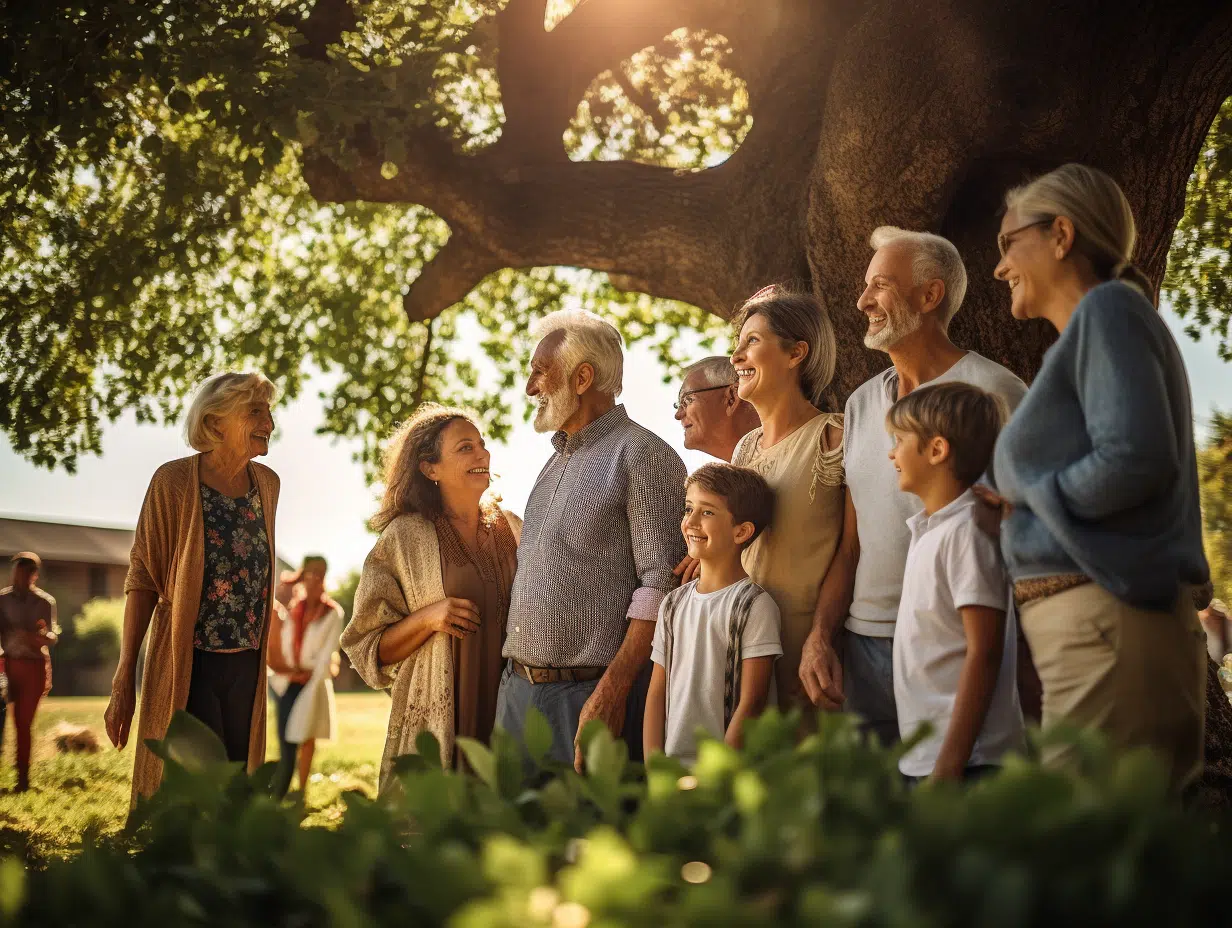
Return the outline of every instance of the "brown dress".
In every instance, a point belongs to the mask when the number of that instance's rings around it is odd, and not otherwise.
[[[466,599],[475,603],[479,611],[479,631],[462,639],[451,638],[455,668],[454,711],[456,736],[474,738],[485,744],[489,742],[495,722],[497,695],[504,662],[502,651],[509,597],[517,564],[517,546],[511,529],[505,518],[497,511],[494,518],[486,518],[481,522],[477,550],[473,550],[461,538],[447,518],[436,519],[444,591],[446,596]]]

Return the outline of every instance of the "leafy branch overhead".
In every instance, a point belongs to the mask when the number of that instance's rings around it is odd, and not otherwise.
[[[1232,65],[1216,52],[1232,42],[1232,15],[1222,3],[1195,3],[1182,13],[1160,0],[1121,17],[1129,40],[1115,45],[1130,64],[1116,72],[1127,93],[1164,109],[1154,123],[1168,148],[1124,148],[1126,114],[1092,117],[1082,83],[1108,77],[1073,71],[1061,88],[1020,59],[1035,41],[1061,52],[1108,24],[1097,9],[1066,20],[1076,39],[1047,35],[1052,22],[1038,4],[986,5],[957,0],[949,14],[893,3],[706,0],[315,0],[132,0],[83,4],[52,0],[0,10],[0,229],[0,423],[16,449],[42,465],[72,467],[79,454],[99,451],[101,426],[130,408],[142,422],[171,419],[200,378],[221,367],[260,366],[294,396],[313,371],[326,375],[324,433],[362,438],[366,464],[374,466],[381,437],[422,398],[476,405],[497,438],[508,431],[533,316],[562,305],[585,305],[611,317],[629,340],[649,340],[671,365],[682,330],[714,341],[735,303],[765,282],[796,278],[828,305],[841,337],[840,395],[879,362],[861,348],[852,306],[871,227],[884,221],[943,229],[972,257],[972,294],[957,333],[989,355],[1028,368],[1043,342],[990,321],[998,298],[976,264],[988,260],[996,190],[1023,171],[1066,156],[1106,161],[1127,182],[1150,176],[1159,215],[1143,212],[1146,262],[1157,274],[1206,128],[1232,87]],[[1218,214],[1228,179],[1226,118],[1204,153],[1186,218],[1177,236],[1190,260],[1174,263],[1168,288],[1202,306],[1220,291],[1209,275],[1229,249],[1201,216]],[[1226,314],[1195,309],[1195,323],[1227,334]],[[944,54],[920,56],[920,35],[932,35]],[[1163,156],[1180,184],[1157,183]]]
[[[426,328],[406,316],[402,293],[451,238],[447,225],[423,207],[368,202],[339,204],[314,200],[303,179],[299,159],[306,143],[347,163],[381,137],[384,163],[399,161],[400,131],[440,123],[462,150],[500,132],[500,94],[480,48],[458,44],[484,32],[481,18],[431,21],[426,3],[373,5],[362,30],[337,36],[326,55],[315,23],[285,24],[293,10],[262,4],[149,2],[6,9],[3,67],[4,130],[0,219],[3,223],[0,423],[17,449],[41,464],[72,466],[80,453],[98,451],[101,423],[131,408],[141,422],[174,417],[192,385],[215,369],[258,365],[294,396],[311,370],[328,374],[324,432],[365,439],[365,457],[375,465],[379,436],[408,413],[413,396],[479,406],[497,437],[508,429],[510,406],[501,394],[517,384],[529,320],[566,300],[606,311],[630,338],[651,338],[670,359],[675,331],[714,326],[695,308],[616,290],[599,275],[557,269],[491,270],[462,304],[441,313],[429,357],[420,359]],[[476,362],[489,357],[496,375],[481,379]],[[675,157],[687,160],[689,139],[681,140]]]

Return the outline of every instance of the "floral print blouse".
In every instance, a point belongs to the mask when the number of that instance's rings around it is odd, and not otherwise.
[[[260,496],[256,485],[243,497],[232,498],[201,483],[200,487],[205,539],[205,558],[201,602],[194,635],[194,648],[210,651],[259,649],[270,588],[271,554],[266,533]]]

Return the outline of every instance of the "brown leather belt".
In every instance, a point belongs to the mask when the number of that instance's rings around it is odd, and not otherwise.
[[[550,667],[544,668],[527,666],[516,660],[511,659],[511,665],[514,673],[533,684],[565,682],[587,682],[598,680],[606,671],[607,667],[585,667],[563,668]]]
[[[1021,607],[1031,603],[1092,582],[1091,578],[1083,574],[1064,574],[1018,581],[1014,585],[1014,595],[1017,606]]]

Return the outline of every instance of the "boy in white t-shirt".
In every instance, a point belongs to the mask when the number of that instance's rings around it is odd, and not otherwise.
[[[755,470],[712,462],[698,469],[686,481],[686,502],[681,527],[690,556],[700,562],[700,577],[668,594],[661,604],[652,647],[653,672],[644,714],[643,739],[645,757],[659,750],[688,764],[696,760],[698,728],[739,748],[744,720],[759,715],[769,698],[774,660],[782,654],[779,611],[771,596],[751,580],[741,565],[741,552],[768,526],[774,512],[774,493]]]
[[[934,732],[900,759],[900,771],[909,778],[973,779],[997,769],[1006,753],[1024,747],[1024,727],[1016,686],[1016,639],[1012,618],[1006,620],[1011,594],[997,539],[976,524],[978,501],[971,489],[987,469],[1007,409],[1002,399],[963,382],[949,382],[917,389],[890,407],[886,424],[894,439],[890,454],[902,490],[919,496],[925,508],[908,520],[911,536],[893,645],[893,675],[900,733],[904,740],[915,735],[923,722],[931,723]]]

